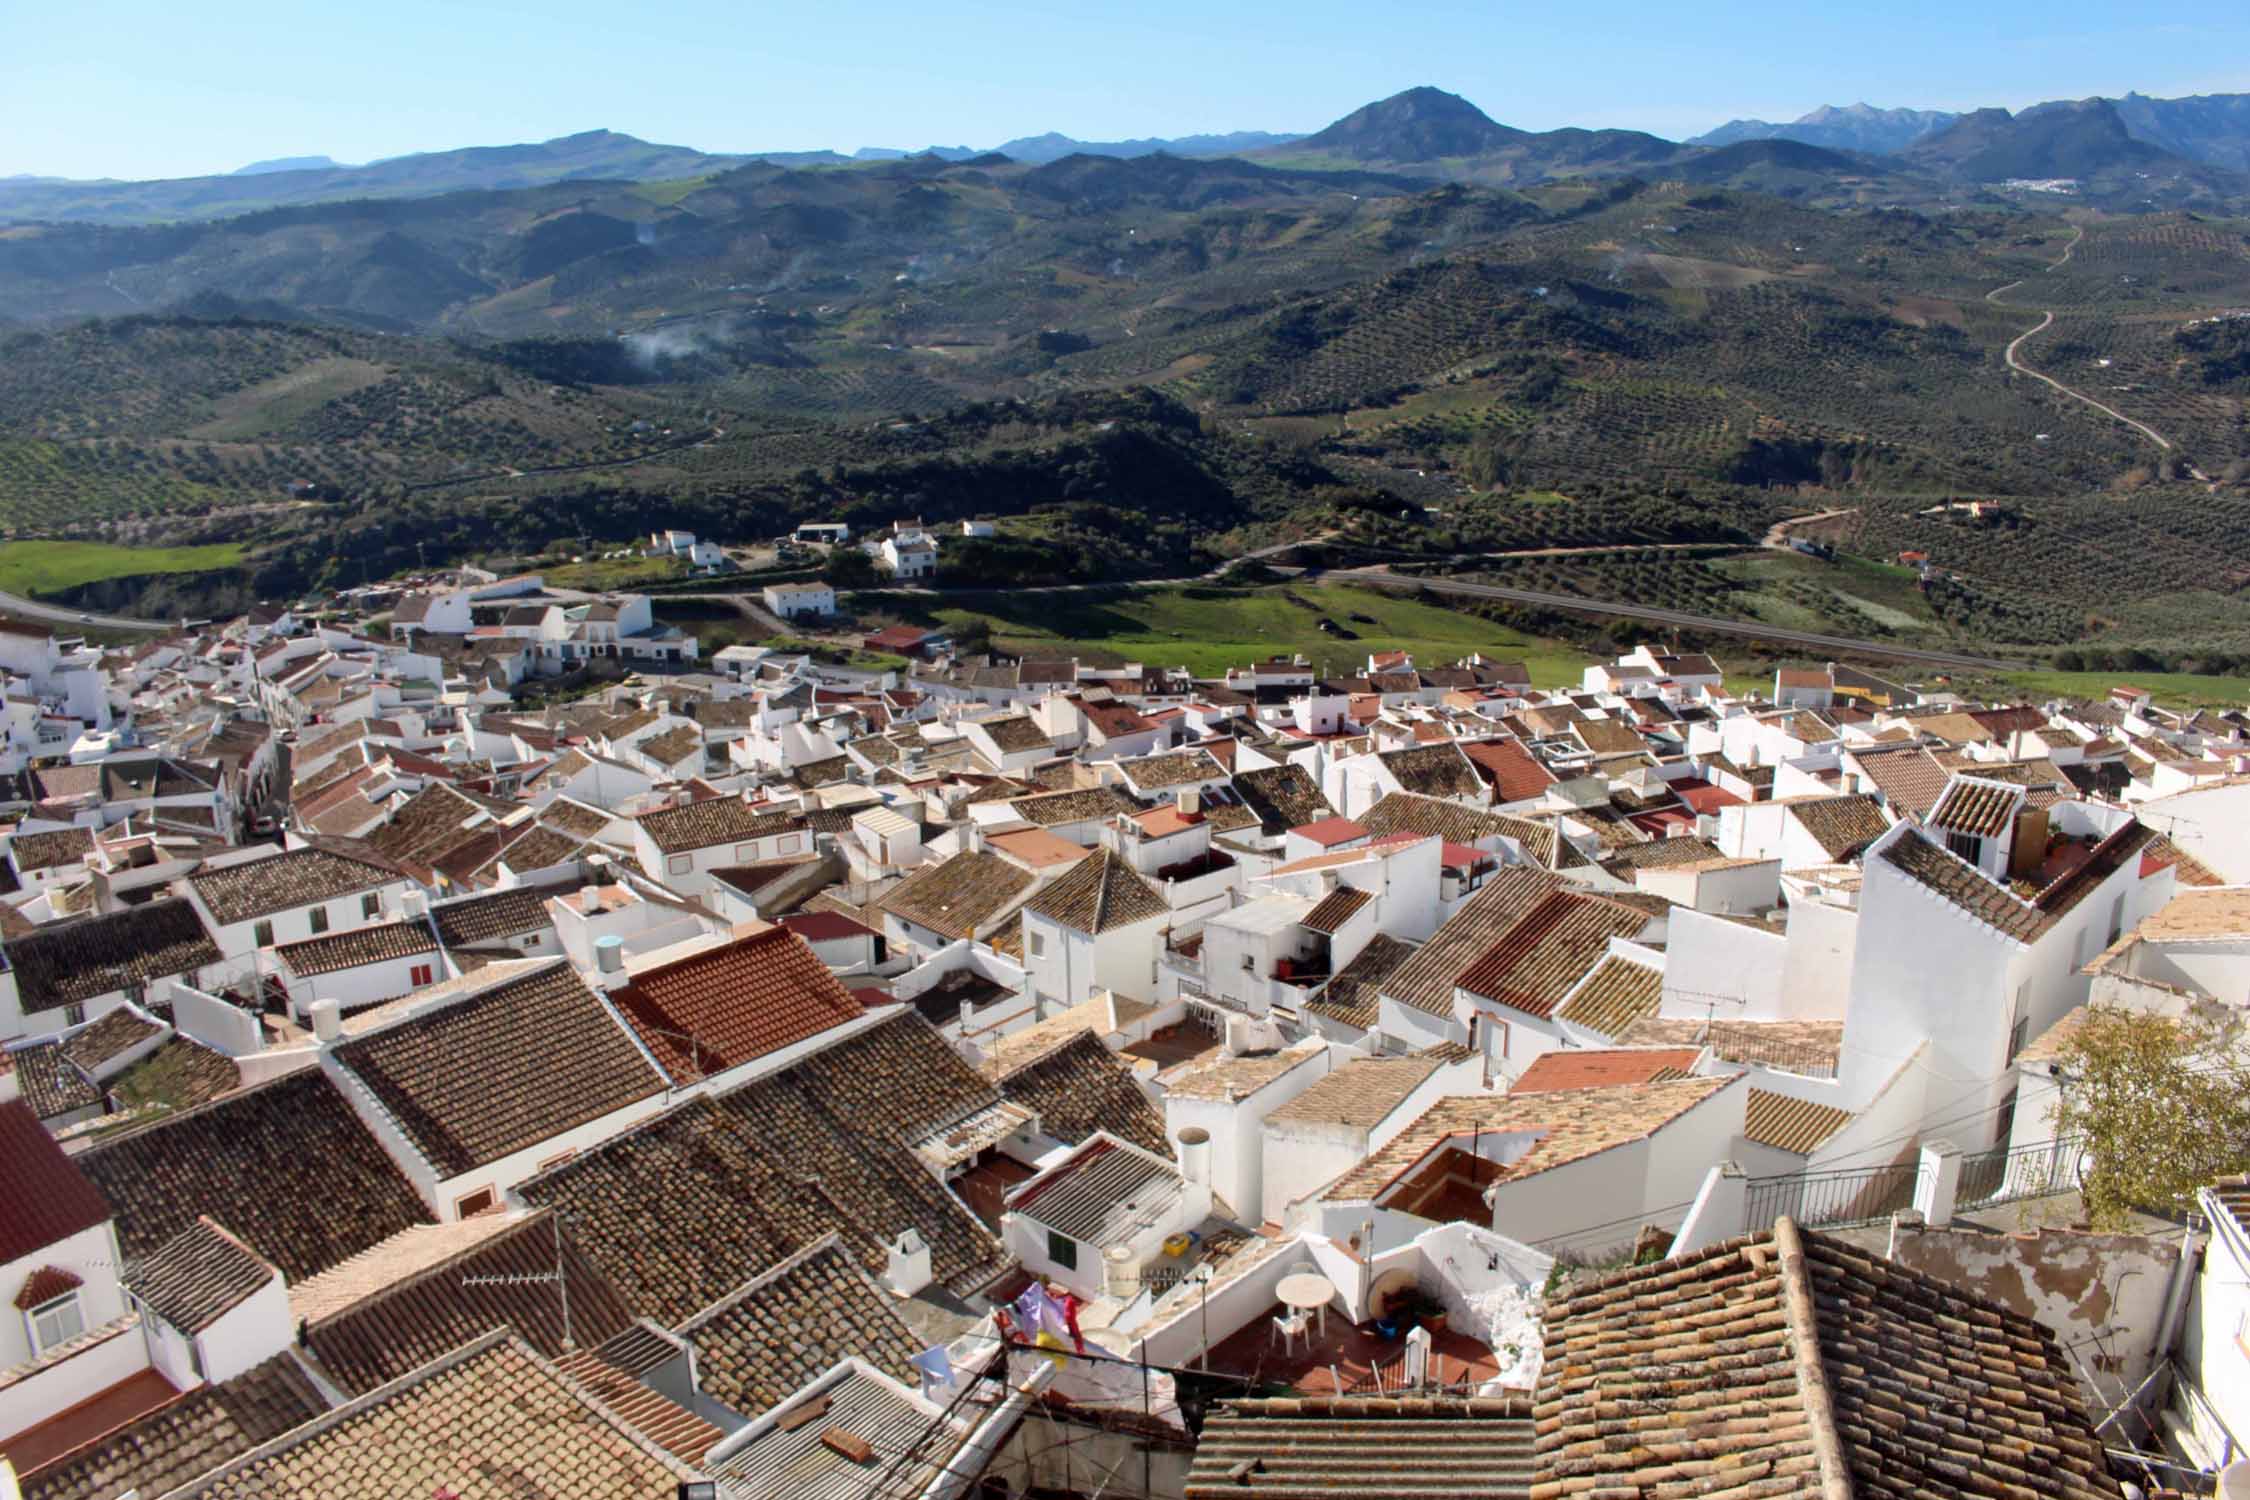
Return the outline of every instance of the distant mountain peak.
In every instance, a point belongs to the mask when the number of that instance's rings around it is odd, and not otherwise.
[[[1737,119],[1692,140],[1687,144],[1718,147],[1759,139],[1784,139],[1834,150],[1857,151],[1872,154],[1892,154],[1953,123],[1957,116],[1945,111],[1877,107],[1863,101],[1845,106],[1822,105],[1785,124],[1755,119]]]
[[[256,161],[238,168],[228,175],[236,177],[262,175],[281,172],[328,170],[338,167],[339,163],[325,155],[302,155]]]
[[[1364,160],[1422,161],[1483,154],[1523,138],[1524,133],[1499,124],[1466,99],[1432,86],[1418,86],[1359,108],[1299,143],[1304,149],[1331,152]]]

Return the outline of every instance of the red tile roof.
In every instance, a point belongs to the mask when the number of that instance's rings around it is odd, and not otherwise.
[[[687,1083],[805,1040],[863,1014],[863,1008],[796,933],[775,926],[654,968],[641,970],[611,995],[614,1003],[676,1082]]]
[[[28,1311],[75,1289],[83,1284],[82,1278],[67,1269],[50,1266],[44,1266],[33,1271],[22,1284],[12,1303],[20,1311]]]
[[[1569,1048],[1541,1055],[1508,1089],[1512,1095],[1560,1090],[1645,1084],[1683,1075],[1696,1063],[1697,1048],[1655,1049],[1591,1049]]]
[[[781,918],[780,926],[809,943],[871,936],[875,935],[872,930],[840,913],[829,911],[813,911],[794,914]]]
[[[110,1219],[111,1211],[103,1196],[63,1152],[28,1105],[17,1099],[0,1104],[0,1264],[17,1260]]]
[[[1494,788],[1499,801],[1506,803],[1536,798],[1557,779],[1519,742],[1511,738],[1478,742],[1464,742],[1459,746],[1484,780]]]
[[[1332,848],[1369,837],[1369,830],[1357,822],[1337,815],[1303,825],[1290,831],[1325,848]]]

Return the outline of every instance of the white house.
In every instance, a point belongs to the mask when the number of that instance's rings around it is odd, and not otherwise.
[[[756,864],[812,852],[813,836],[803,817],[795,811],[756,807],[737,796],[704,798],[642,815],[633,821],[632,840],[642,868],[674,890],[691,898],[700,894],[714,869],[728,866]]]
[[[1156,997],[1156,970],[1172,910],[1160,893],[1113,851],[1106,847],[1081,860],[1026,901],[1022,908],[1024,967],[1041,1011],[1083,1003],[1102,989],[1142,1000]]]
[[[761,594],[767,609],[784,620],[832,616],[836,610],[835,590],[828,584],[817,582],[769,584]]]
[[[1212,1211],[1212,1188],[1183,1174],[1172,1162],[1099,1130],[1065,1156],[1008,1192],[1000,1222],[1003,1247],[1035,1276],[1058,1282],[1090,1300],[1114,1289],[1129,1298],[1139,1291],[1147,1267],[1163,1258],[1166,1239],[1202,1224]]]
[[[390,867],[313,846],[283,851],[263,848],[242,857],[210,862],[182,883],[182,892],[194,904],[222,957],[236,977],[249,974],[258,953],[279,944],[374,925],[403,911],[407,895],[424,890],[416,881]]]

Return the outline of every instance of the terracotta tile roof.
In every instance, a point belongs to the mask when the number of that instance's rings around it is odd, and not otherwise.
[[[1602,959],[1559,1013],[1561,1019],[1609,1037],[1617,1037],[1638,1020],[1655,1015],[1661,1000],[1662,970],[1615,955]]]
[[[1185,1500],[1235,1500],[1247,1490],[1268,1490],[1295,1500],[1374,1500],[1378,1497],[1451,1496],[1469,1500],[1526,1500],[1531,1493],[1534,1429],[1525,1397],[1409,1396],[1292,1397],[1228,1401],[1214,1408],[1205,1422],[1184,1487]]]
[[[1809,798],[1790,802],[1788,815],[1812,836],[1831,860],[1840,862],[1854,857],[1890,827],[1876,799],[1862,794],[1849,794],[1841,796]]]
[[[1600,861],[1602,869],[1629,881],[1633,872],[1641,869],[1664,868],[1697,863],[1722,857],[1718,846],[1696,836],[1673,836],[1630,846]]]
[[[612,990],[610,999],[676,1084],[684,1085],[800,1042],[860,1017],[864,1010],[799,936],[777,925],[657,966],[635,968],[627,983]]]
[[[119,1237],[127,1257],[148,1255],[207,1215],[296,1279],[314,1274],[429,1216],[417,1192],[326,1076],[318,1068],[304,1069],[171,1116],[97,1145],[76,1158],[77,1165],[116,1209]]]
[[[80,1030],[61,1043],[62,1054],[70,1063],[90,1074],[97,1072],[104,1063],[162,1032],[162,1026],[121,1006]]]
[[[2068,1360],[2042,1326],[1994,1304],[1784,1221],[1771,1233],[1726,1242],[1681,1260],[1628,1269],[1581,1285],[1547,1312],[1545,1358],[1535,1410],[1540,1491],[1557,1495],[1668,1494],[1687,1468],[1707,1481],[1693,1493],[1919,1495],[1979,1493],[2113,1500],[2118,1492]]]
[[[133,1295],[172,1327],[190,1335],[198,1334],[274,1280],[279,1268],[206,1216],[200,1216],[197,1221],[134,1263],[126,1282]]]
[[[1030,873],[989,851],[963,851],[935,866],[909,876],[876,904],[883,910],[951,940],[987,931],[1000,919],[1013,912],[1035,881]]]
[[[574,1235],[636,1309],[671,1326],[833,1230],[872,1273],[886,1265],[886,1238],[915,1226],[932,1248],[934,1274],[949,1287],[974,1288],[996,1271],[999,1245],[913,1153],[910,1142],[999,1098],[920,1017],[910,1012],[720,1096],[700,1096],[522,1185],[527,1200],[565,1210]]]
[[[1500,803],[1526,801],[1541,796],[1557,779],[1520,741],[1512,738],[1497,738],[1489,740],[1460,742],[1459,749],[1492,787]]]
[[[1443,797],[1467,797],[1481,802],[1486,794],[1485,784],[1476,769],[1452,742],[1379,753],[1377,759],[1397,781],[1402,790],[1423,795]]]
[[[87,1074],[69,1060],[60,1042],[48,1037],[14,1049],[10,1055],[18,1093],[42,1121],[58,1121],[62,1116],[99,1109],[103,1097]]]
[[[1075,1146],[1100,1130],[1166,1157],[1174,1153],[1163,1115],[1138,1084],[1123,1060],[1106,1046],[1090,1027],[1079,1031],[1073,1039],[1016,1065],[999,1079],[1002,1096],[1037,1112],[1041,1133]]]
[[[1027,715],[1013,714],[990,719],[974,721],[1002,752],[1015,752],[1044,749],[1053,745],[1052,738]]]
[[[1929,825],[1948,831],[1987,837],[1997,835],[2009,826],[2023,795],[2021,788],[1956,774],[1950,781],[1929,814]]]
[[[1708,1046],[1719,1060],[1736,1063],[1762,1062],[1791,1067],[1801,1072],[1809,1065],[1833,1068],[1841,1052],[1843,1021],[1718,1021],[1692,1017],[1668,1018],[1651,1016],[1635,1021],[1618,1034],[1619,1042],[1633,1046]]]
[[[1752,1087],[1748,1092],[1744,1133],[1747,1139],[1780,1150],[1807,1156],[1855,1117],[1849,1110]]]
[[[367,835],[368,843],[386,858],[423,866],[431,865],[464,842],[490,830],[494,820],[493,807],[443,782],[434,782],[393,808],[387,821]]]
[[[1944,790],[1951,773],[1919,744],[1897,747],[1855,748],[1847,752],[1862,774],[1873,783],[1894,812],[1926,816]]]
[[[2025,901],[1912,828],[1882,850],[1880,858],[1925,888],[2016,942],[2030,944],[2126,863],[2136,860],[2155,835],[2147,826],[2132,820],[2100,841],[2083,862]]]
[[[369,1089],[416,1147],[445,1177],[459,1175],[663,1091],[665,1083],[568,963],[558,958],[345,1040],[330,1055]]]
[[[830,1233],[681,1324],[677,1333],[696,1349],[699,1392],[753,1421],[846,1358],[856,1357],[907,1383],[915,1379],[911,1362],[923,1344],[900,1315],[891,1298],[854,1259],[835,1235]]]
[[[496,1331],[395,1383],[349,1403],[174,1493],[181,1500],[242,1500],[277,1495],[319,1495],[325,1500],[397,1500],[404,1495],[482,1496],[501,1484],[518,1494],[572,1496],[576,1500],[643,1500],[672,1493],[695,1472],[628,1429],[513,1335]]]
[[[505,1327],[549,1359],[566,1353],[561,1294],[550,1280],[559,1267],[566,1280],[570,1337],[578,1346],[595,1346],[632,1325],[631,1315],[614,1288],[566,1232],[558,1244],[552,1215],[541,1212],[504,1219],[496,1232],[473,1239],[448,1258],[432,1260],[347,1302],[332,1297],[317,1319],[300,1313],[302,1340],[331,1381],[350,1396],[367,1393],[492,1330]],[[333,1287],[384,1251],[380,1248],[319,1279]],[[293,1313],[307,1299],[292,1296]],[[410,1229],[404,1238],[432,1232]]]
[[[2204,887],[2223,885],[2225,880],[2203,862],[2177,845],[2169,836],[2160,834],[2144,849],[2144,859],[2153,862],[2154,868],[2173,867],[2179,885],[2183,887],[2199,886]]]
[[[540,887],[520,887],[431,905],[430,916],[445,947],[475,946],[550,928],[554,925],[544,905],[552,890]]]
[[[1142,794],[1203,782],[1224,779],[1227,771],[1206,750],[1195,748],[1182,751],[1119,761],[1116,766]]]
[[[1010,799],[1010,808],[1017,816],[1037,826],[1050,828],[1075,822],[1104,820],[1117,814],[1139,811],[1139,804],[1119,787],[1105,785]]]
[[[1304,766],[1285,764],[1279,766],[1236,772],[1232,782],[1243,804],[1253,812],[1266,832],[1274,834],[1334,817],[1335,813]]]
[[[1300,920],[1300,924],[1315,932],[1333,935],[1354,915],[1375,898],[1367,892],[1350,886],[1339,886],[1325,896]]]
[[[1687,1077],[1699,1054],[1698,1048],[1624,1048],[1602,1049],[1568,1048],[1545,1053],[1524,1070],[1507,1091],[1513,1095],[1582,1088],[1599,1088],[1648,1083]]]
[[[65,923],[43,925],[37,932],[5,942],[5,954],[15,973],[20,1002],[26,1013],[47,1011],[220,963],[222,957],[190,902],[173,897]]]
[[[1360,821],[1377,838],[1403,833],[1438,837],[1445,841],[1471,847],[1497,835],[1515,839],[1535,861],[1552,868],[1558,838],[1551,824],[1468,807],[1456,802],[1410,793],[1391,793],[1378,800],[1362,814]]]
[[[1392,973],[1416,951],[1413,945],[1379,933],[1304,1006],[1309,1011],[1362,1030],[1373,1029],[1379,1018],[1379,994]]]
[[[78,861],[93,850],[93,832],[81,826],[42,832],[16,835],[9,840],[9,849],[17,869],[27,873]]]
[[[20,1312],[28,1312],[45,1303],[83,1286],[83,1278],[73,1271],[52,1266],[42,1266],[32,1271],[22,1283],[13,1300],[13,1306]]]
[[[1433,936],[1381,983],[1380,994],[1436,1015],[1451,1017],[1458,979],[1521,917],[1562,884],[1556,877],[1532,867],[1504,867],[1474,896],[1439,927]]]
[[[326,1408],[324,1400],[294,1359],[284,1352],[221,1384],[205,1384],[23,1476],[23,1500],[107,1500],[131,1490],[146,1496],[159,1496],[320,1415]]]
[[[59,1147],[32,1109],[22,1100],[0,1101],[0,1265],[22,1259],[109,1219],[112,1213],[101,1192]]]
[[[216,870],[205,869],[188,880],[215,920],[225,926],[250,921],[276,912],[371,889],[403,878],[396,870],[321,848],[302,848]]]
[[[1330,1184],[1320,1196],[1332,1202],[1373,1198],[1455,1136],[1497,1130],[1544,1131],[1535,1146],[1499,1173],[1499,1181],[1515,1181],[1651,1135],[1735,1082],[1735,1078],[1694,1078],[1619,1086],[1504,1095],[1459,1095],[1441,1099],[1383,1148]]]
[[[1347,1061],[1289,1101],[1270,1111],[1266,1119],[1301,1124],[1337,1124],[1370,1130],[1392,1114],[1447,1060],[1441,1055],[1426,1052],[1404,1057],[1361,1057]]]
[[[765,836],[804,828],[804,819],[792,812],[758,812],[739,797],[721,796],[643,814],[636,821],[664,854],[682,853],[731,842],[743,842]]]
[[[1165,1098],[1236,1102],[1249,1097],[1302,1066],[1319,1062],[1329,1045],[1322,1038],[1310,1037],[1275,1052],[1229,1056],[1218,1051],[1179,1064],[1159,1076]]]
[[[581,1386],[618,1420],[683,1463],[697,1467],[725,1435],[719,1428],[640,1381],[636,1372],[619,1364],[616,1351],[629,1347],[637,1351],[644,1342],[660,1346],[667,1358],[676,1351],[644,1323],[635,1325],[598,1348],[579,1348],[554,1360],[557,1371]]]
[[[185,1110],[240,1087],[241,1077],[237,1062],[189,1038],[175,1035],[144,1059],[109,1081],[110,1090],[124,1098],[155,1101],[163,1108]]]
[[[1075,865],[1024,903],[1023,909],[1077,932],[1098,935],[1115,929],[1168,916],[1170,909],[1161,893],[1106,845]]]
[[[1549,1017],[1569,991],[1606,954],[1610,937],[1635,937],[1647,924],[1643,914],[1569,892],[1557,891],[1547,895],[1506,930],[1456,981],[1459,989],[1534,1017]]]
[[[438,944],[426,920],[408,920],[381,924],[280,945],[274,949],[275,957],[295,975],[309,978],[367,965],[436,952]]]

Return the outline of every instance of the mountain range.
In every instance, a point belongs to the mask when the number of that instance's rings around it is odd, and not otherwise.
[[[467,191],[505,192],[568,182],[698,183],[756,164],[793,169],[855,169],[904,160],[1045,165],[1072,159],[1233,159],[1289,169],[1373,169],[1408,177],[1516,188],[1547,182],[1637,175],[1746,187],[1791,197],[1862,203],[1921,204],[2022,179],[2070,179],[2083,201],[2112,209],[2183,208],[2224,211],[2250,198],[2250,95],[2057,101],[2021,110],[1983,109],[1964,114],[1868,106],[1824,107],[1785,125],[1739,119],[1685,144],[1633,130],[1566,128],[1533,133],[1495,121],[1466,99],[1433,87],[1417,87],[1364,106],[1307,136],[1261,131],[1093,142],[1053,133],[1008,141],[990,152],[964,147],[716,154],[599,129],[537,143],[416,154],[353,166],[310,155],[265,160],[220,176],[141,182],[0,178],[0,223],[182,224],[351,201],[417,199]]]

